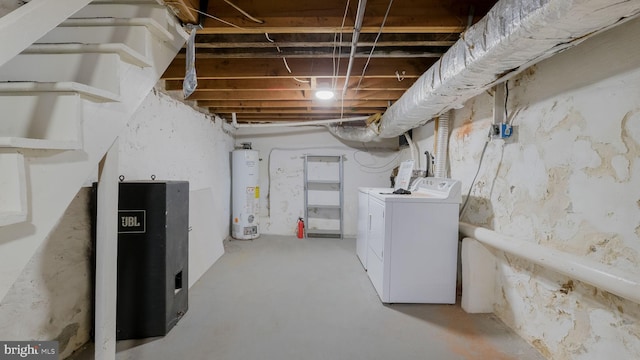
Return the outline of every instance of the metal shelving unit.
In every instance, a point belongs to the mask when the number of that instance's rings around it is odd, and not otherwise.
[[[343,155],[310,155],[306,154],[304,159],[305,221],[306,228],[305,237],[310,238],[343,238]]]

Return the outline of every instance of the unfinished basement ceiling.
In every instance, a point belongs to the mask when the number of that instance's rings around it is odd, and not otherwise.
[[[164,1],[174,9],[185,23],[197,22],[198,15],[202,18],[203,27],[196,35],[196,67],[198,88],[187,100],[194,100],[200,106],[231,121],[234,112],[239,123],[317,120],[366,116],[383,112],[459,39],[462,32],[470,25],[481,19],[497,1],[491,0],[371,0],[367,1],[347,89],[343,92],[359,0],[290,1],[268,0],[210,0],[206,13],[220,20],[201,15],[189,9],[199,8],[196,0]],[[186,55],[184,48],[163,75],[167,90],[181,90],[185,72]],[[333,89],[337,97],[332,100],[317,100],[314,95],[315,90],[323,87]]]

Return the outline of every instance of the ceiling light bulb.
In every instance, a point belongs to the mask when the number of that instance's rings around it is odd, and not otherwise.
[[[334,95],[333,91],[329,90],[319,90],[315,92],[316,99],[317,98],[323,100],[328,100],[333,98],[334,96]]]

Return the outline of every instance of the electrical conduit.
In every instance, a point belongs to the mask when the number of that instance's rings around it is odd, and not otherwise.
[[[358,40],[364,16],[367,0],[359,0],[357,11],[352,38],[351,50],[347,70],[345,76],[345,81],[342,93],[342,97],[344,98],[348,88],[350,74],[352,70],[354,60],[356,52]]]

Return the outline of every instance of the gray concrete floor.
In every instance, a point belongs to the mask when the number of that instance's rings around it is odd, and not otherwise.
[[[292,237],[263,236],[253,241],[231,241],[225,244],[226,253],[190,290],[189,311],[166,337],[152,339],[119,341],[117,359],[266,360],[364,359],[371,360],[403,359],[466,360],[541,360],[545,358],[511,331],[492,314],[468,315],[457,305],[400,304],[382,305],[355,253],[355,239],[299,239]],[[93,348],[89,347],[73,358],[77,360],[92,359]]]

